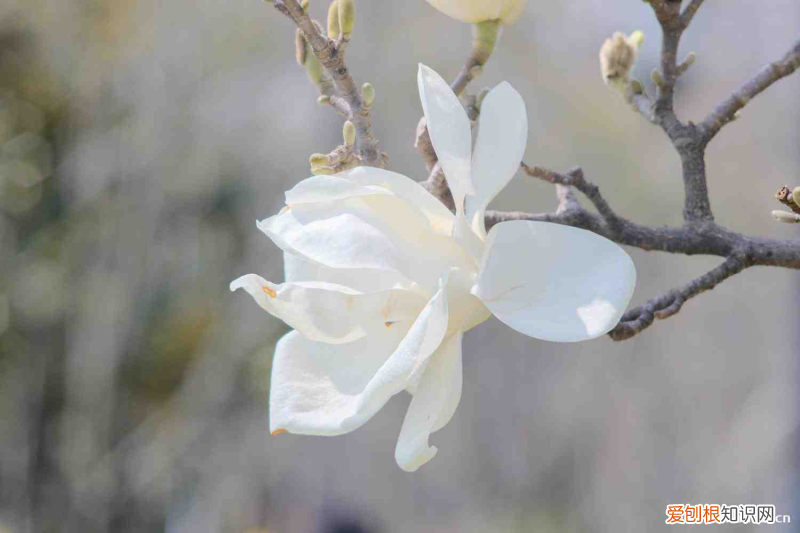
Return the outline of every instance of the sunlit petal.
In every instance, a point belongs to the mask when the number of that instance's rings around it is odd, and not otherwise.
[[[621,317],[633,293],[636,277],[635,268],[630,258],[618,245],[589,231],[551,223],[524,221],[500,223],[489,232],[486,252],[478,281],[472,292],[503,322],[524,334],[546,340],[566,342],[580,341],[601,336],[613,328]]]

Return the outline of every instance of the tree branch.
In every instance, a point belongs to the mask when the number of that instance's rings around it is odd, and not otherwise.
[[[344,49],[347,43],[347,39],[335,41],[323,35],[308,15],[296,0],[273,0],[273,4],[279,11],[292,19],[300,30],[316,56],[332,78],[340,97],[346,102],[349,108],[348,118],[356,127],[358,152],[364,165],[370,166],[385,167],[385,158],[378,148],[378,143],[373,134],[369,106],[364,105],[360,92],[345,63],[344,56]]]
[[[673,290],[640,306],[631,309],[624,314],[620,322],[609,334],[614,341],[628,340],[650,326],[657,319],[665,319],[676,314],[687,300],[705,291],[713,289],[719,283],[745,269],[749,265],[743,257],[736,255],[728,258],[720,265],[684,286]]]
[[[737,112],[756,96],[768,88],[774,83],[796,71],[800,65],[800,40],[798,40],[782,59],[768,65],[736,91],[727,99],[718,105],[714,110],[700,125],[703,138],[707,144],[720,130],[723,126],[735,119]]]

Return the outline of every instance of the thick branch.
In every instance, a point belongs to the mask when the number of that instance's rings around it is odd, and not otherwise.
[[[703,137],[706,142],[710,141],[720,130],[724,125],[735,119],[736,113],[740,110],[756,96],[768,88],[774,83],[796,71],[800,65],[800,41],[796,41],[792,48],[781,60],[771,63],[764,68],[754,77],[738,89],[727,99],[717,106],[711,114],[702,122],[701,127]]]
[[[740,272],[749,266],[745,258],[740,255],[736,255],[728,258],[720,265],[681,288],[673,290],[640,306],[631,309],[624,314],[620,322],[608,335],[615,341],[627,340],[649,327],[655,319],[665,319],[676,314],[687,300],[705,291],[713,289],[716,285],[728,278]]]
[[[385,159],[378,149],[378,144],[373,134],[369,107],[364,105],[358,88],[344,61],[343,45],[345,41],[339,43],[322,35],[309,16],[302,8],[296,0],[272,0],[275,7],[292,19],[301,31],[315,54],[332,78],[339,94],[349,106],[349,118],[356,127],[359,154],[362,159],[363,165],[385,167]]]

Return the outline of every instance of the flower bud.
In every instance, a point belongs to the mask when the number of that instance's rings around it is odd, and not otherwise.
[[[349,147],[351,147],[354,145],[356,138],[356,130],[355,125],[349,120],[344,123],[343,128],[343,136],[345,144]]]
[[[324,154],[318,153],[313,153],[309,158],[309,163],[313,166],[311,167],[317,166],[326,165],[328,161],[328,157]]]
[[[615,83],[621,81],[623,86],[628,84],[630,73],[637,58],[638,48],[643,41],[644,36],[642,32],[637,30],[629,38],[620,32],[615,32],[613,36],[605,41],[601,48],[600,53],[601,72],[604,80],[607,84]]]
[[[375,90],[372,84],[368,83],[363,83],[361,90],[362,94],[362,98],[364,105],[368,106],[368,107],[372,105],[374,101],[375,95]]]
[[[353,31],[355,20],[355,0],[337,0],[338,7],[339,23],[341,34],[346,35],[350,35]]]
[[[341,32],[340,30],[338,1],[334,0],[329,6],[327,23],[328,33],[328,37],[331,39],[338,39]]]
[[[795,202],[796,204],[797,202],[797,200],[800,199],[800,187],[795,187],[792,191],[792,197]]]
[[[300,6],[303,11],[307,13],[308,11],[309,4],[309,0],[303,0],[300,2]]]
[[[426,0],[436,9],[453,18],[470,23],[478,23],[486,21],[498,21],[504,25],[513,24],[523,13],[527,0]]]
[[[656,86],[661,87],[664,85],[664,80],[663,76],[659,70],[658,69],[654,69],[651,73],[651,80]]]
[[[307,58],[307,44],[303,35],[299,28],[295,31],[295,49],[296,59],[299,65],[304,66]]]
[[[306,69],[309,80],[315,85],[319,85],[323,78],[324,74],[323,68],[315,54],[312,52],[306,54],[306,60],[304,65]]]
[[[771,212],[774,219],[780,222],[787,223],[800,223],[800,215],[792,213],[786,211],[776,210]]]
[[[320,105],[326,105],[330,103],[330,96],[328,95],[322,95],[317,98],[317,103]]]

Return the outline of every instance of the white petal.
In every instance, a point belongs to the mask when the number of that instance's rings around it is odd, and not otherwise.
[[[389,327],[401,327],[396,323],[403,322],[410,326],[426,303],[425,298],[418,294],[407,290],[394,289],[365,294],[344,286],[314,281],[274,284],[257,275],[250,274],[241,277],[231,283],[231,291],[243,287],[262,308],[285,322],[310,340],[335,344],[342,344],[351,342]]]
[[[286,282],[313,281],[319,281],[343,285],[365,293],[382,291],[387,289],[396,288],[412,289],[415,285],[402,275],[396,272],[374,269],[342,268],[330,268],[290,252],[284,252],[284,278]]]
[[[435,8],[449,16],[465,22],[474,23],[490,20],[501,19],[502,24],[510,24],[516,21],[524,9],[526,0],[428,0]]]
[[[433,231],[428,221],[421,212],[398,196],[370,196],[368,202],[361,197],[320,204],[301,204],[259,223],[259,227],[281,248],[327,267],[337,269],[370,269],[396,273],[419,284],[431,293],[435,291],[440,277],[447,273],[452,265],[475,269],[476,263],[467,252],[451,239]]]
[[[380,187],[359,185],[351,180],[336,176],[315,176],[302,181],[286,193],[286,205],[293,206],[308,203],[330,202],[355,196],[388,195],[393,194],[384,188]]]
[[[433,458],[437,452],[437,448],[429,446],[428,439],[430,434],[444,426],[452,417],[460,399],[461,387],[461,353],[462,333],[453,336],[444,342],[432,357],[415,392],[402,426],[395,453],[396,462],[405,471],[413,472]]]
[[[509,83],[503,82],[492,90],[486,97],[481,106],[478,134],[472,160],[472,182],[476,194],[467,196],[465,212],[470,225],[479,236],[485,237],[484,212],[489,203],[507,184],[514,176],[518,170],[524,154],[528,135],[528,127],[526,107],[521,96]]]
[[[421,210],[428,219],[435,231],[447,235],[451,234],[453,223],[453,215],[445,206],[418,183],[407,177],[397,173],[373,167],[357,167],[351,170],[338,174],[341,178],[349,180],[359,185],[367,187],[381,187],[390,191],[411,204]]]
[[[478,282],[472,291],[502,322],[527,335],[550,341],[573,342],[599,337],[613,328],[621,317],[633,293],[637,275],[632,260],[619,246],[605,238],[585,230],[544,222],[514,221],[499,224],[492,228],[487,239],[487,248]]]
[[[471,155],[471,147],[472,139],[469,119],[460,101],[440,75],[425,65],[420,64],[418,74],[419,93],[432,143],[454,198],[458,211],[462,210],[465,196],[474,192],[470,179]]]
[[[270,399],[270,426],[273,433],[286,431],[299,434],[336,435],[352,431],[367,421],[395,394],[405,389],[415,373],[424,371],[431,356],[441,343],[447,328],[448,314],[446,291],[443,286],[429,302],[409,329],[402,329],[402,323],[346,345],[333,345],[309,341],[296,332],[288,333],[277,345],[273,365]]]

